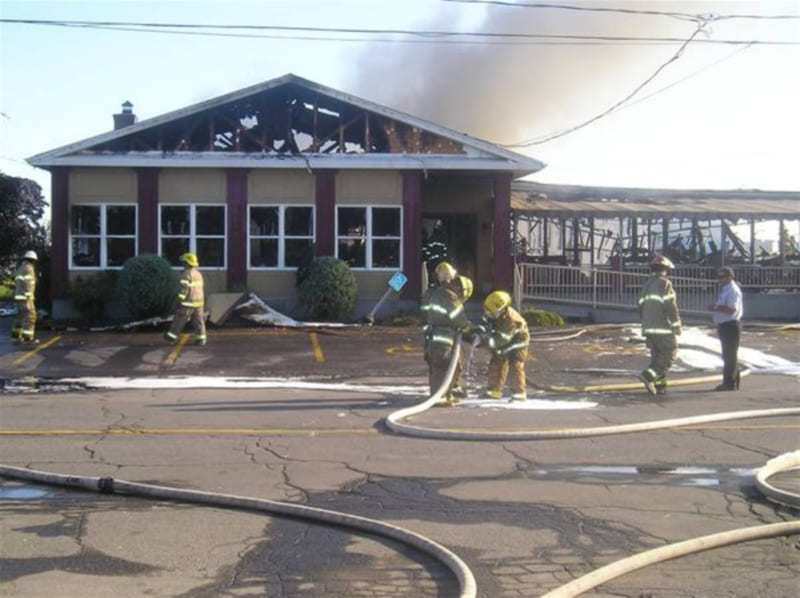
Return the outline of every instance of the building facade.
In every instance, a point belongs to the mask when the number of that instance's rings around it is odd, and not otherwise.
[[[295,298],[295,270],[309,254],[337,256],[348,263],[356,275],[360,302],[371,302],[381,296],[392,273],[400,270],[409,278],[402,297],[409,302],[419,299],[422,282],[421,248],[426,231],[434,225],[444,229],[451,257],[458,269],[474,279],[479,293],[512,286],[510,197],[512,180],[544,168],[542,163],[469,136],[317,84],[291,74],[138,123],[128,102],[114,119],[115,130],[34,156],[27,161],[52,173],[53,300],[55,316],[68,310],[67,281],[79,275],[121,267],[132,255],[159,254],[176,266],[183,251],[198,253],[209,293],[249,290],[280,306],[291,307]]]

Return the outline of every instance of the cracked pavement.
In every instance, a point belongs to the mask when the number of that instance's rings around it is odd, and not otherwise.
[[[422,440],[391,434],[379,422],[390,412],[425,398],[381,392],[349,392],[343,389],[153,389],[0,393],[0,462],[78,476],[110,476],[132,481],[292,502],[376,518],[421,533],[455,551],[475,572],[480,596],[489,598],[535,597],[598,567],[635,553],[695,536],[796,518],[799,512],[767,503],[753,487],[752,472],[772,456],[798,448],[798,418],[780,417],[608,437],[532,442],[475,442]],[[88,493],[2,480],[0,484],[0,593],[4,596],[135,596],[320,598],[454,596],[458,586],[449,571],[428,557],[390,540],[299,520],[245,511]],[[304,332],[284,331],[212,335],[208,348],[188,348],[169,373],[235,376],[287,376],[388,385],[425,384],[426,371],[419,353],[388,350],[416,341],[411,330],[378,328],[318,337],[328,360],[316,364]],[[719,411],[797,406],[798,378],[760,373],[744,379],[739,393],[712,393],[707,386],[676,388],[658,402],[639,392],[598,394],[596,409],[511,411],[473,408],[434,409],[412,420],[433,427],[518,429],[625,423]],[[589,596],[775,598],[797,595],[800,565],[797,536],[748,543],[686,557],[634,572],[585,595]],[[11,367],[12,347],[0,344],[0,365],[5,376],[156,375],[164,352],[150,334],[85,335],[75,334],[19,367]],[[533,344],[529,376],[546,384],[611,382],[605,370],[641,368],[643,353],[622,332],[605,330],[573,342]],[[775,354],[799,362],[798,333],[745,334],[743,346],[772,346]],[[485,373],[486,357],[479,351],[472,369],[479,380]],[[775,478],[788,487],[800,487],[796,473]],[[587,395],[558,395],[559,400],[579,400]]]

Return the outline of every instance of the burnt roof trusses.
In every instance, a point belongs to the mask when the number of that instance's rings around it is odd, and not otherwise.
[[[517,177],[542,170],[544,163],[456,131],[315,83],[289,73],[275,79],[33,156],[27,162],[45,168],[58,166],[155,167],[197,167],[384,169],[510,171]]]

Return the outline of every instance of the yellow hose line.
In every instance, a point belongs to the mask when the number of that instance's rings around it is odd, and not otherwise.
[[[331,510],[290,503],[232,495],[180,489],[109,478],[82,476],[71,476],[4,465],[0,465],[0,477],[5,477],[48,484],[80,488],[88,490],[207,505],[257,511],[314,521],[378,535],[397,541],[417,549],[447,566],[457,578],[460,587],[459,598],[476,598],[477,588],[473,574],[464,562],[454,553],[445,547],[421,535],[401,527],[376,520]]]
[[[598,392],[606,392],[632,390],[640,390],[644,387],[641,382],[620,383],[595,385],[589,385],[581,387],[556,385],[548,386],[537,385],[532,383],[533,387],[551,392],[565,393]],[[669,379],[669,387],[719,382],[723,379],[721,373],[712,375],[688,378]],[[740,371],[740,376],[744,377],[749,375],[753,372],[748,369]]]

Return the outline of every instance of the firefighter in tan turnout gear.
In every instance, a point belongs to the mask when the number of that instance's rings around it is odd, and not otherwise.
[[[429,368],[429,382],[432,395],[444,383],[451,356],[455,346],[456,334],[470,331],[472,325],[465,315],[463,303],[472,295],[473,285],[470,279],[464,276],[458,276],[454,267],[446,262],[442,262],[434,269],[438,285],[427,292],[423,298],[421,308],[427,319],[427,324],[424,328],[425,338],[424,356]],[[443,397],[445,404],[450,406],[457,405],[466,394],[461,384],[461,364],[459,363],[451,384]]]
[[[199,264],[197,256],[192,253],[185,253],[180,258],[185,267],[179,280],[180,286],[178,295],[179,305],[170,328],[165,334],[165,340],[175,344],[187,321],[191,320],[195,333],[195,343],[205,345],[207,341],[204,317],[204,300],[203,277],[198,268]]]
[[[495,291],[488,295],[484,303],[484,319],[491,359],[489,364],[487,396],[494,399],[501,399],[506,381],[511,370],[511,401],[527,400],[525,364],[528,356],[530,337],[527,321],[511,306],[512,298],[506,291]]]
[[[642,325],[642,332],[651,355],[649,366],[639,376],[649,393],[653,395],[666,393],[667,385],[667,373],[677,356],[677,336],[681,334],[682,326],[677,305],[676,295],[671,282],[667,277],[669,270],[674,269],[674,265],[667,257],[656,255],[651,263],[651,276],[646,282],[642,289],[639,300],[639,307]]]
[[[24,255],[16,271],[15,280],[15,293],[14,298],[17,308],[17,314],[11,332],[12,339],[16,342],[34,343],[38,342],[35,337],[36,314],[35,303],[36,275],[35,267],[38,257],[35,251],[29,250]]]

